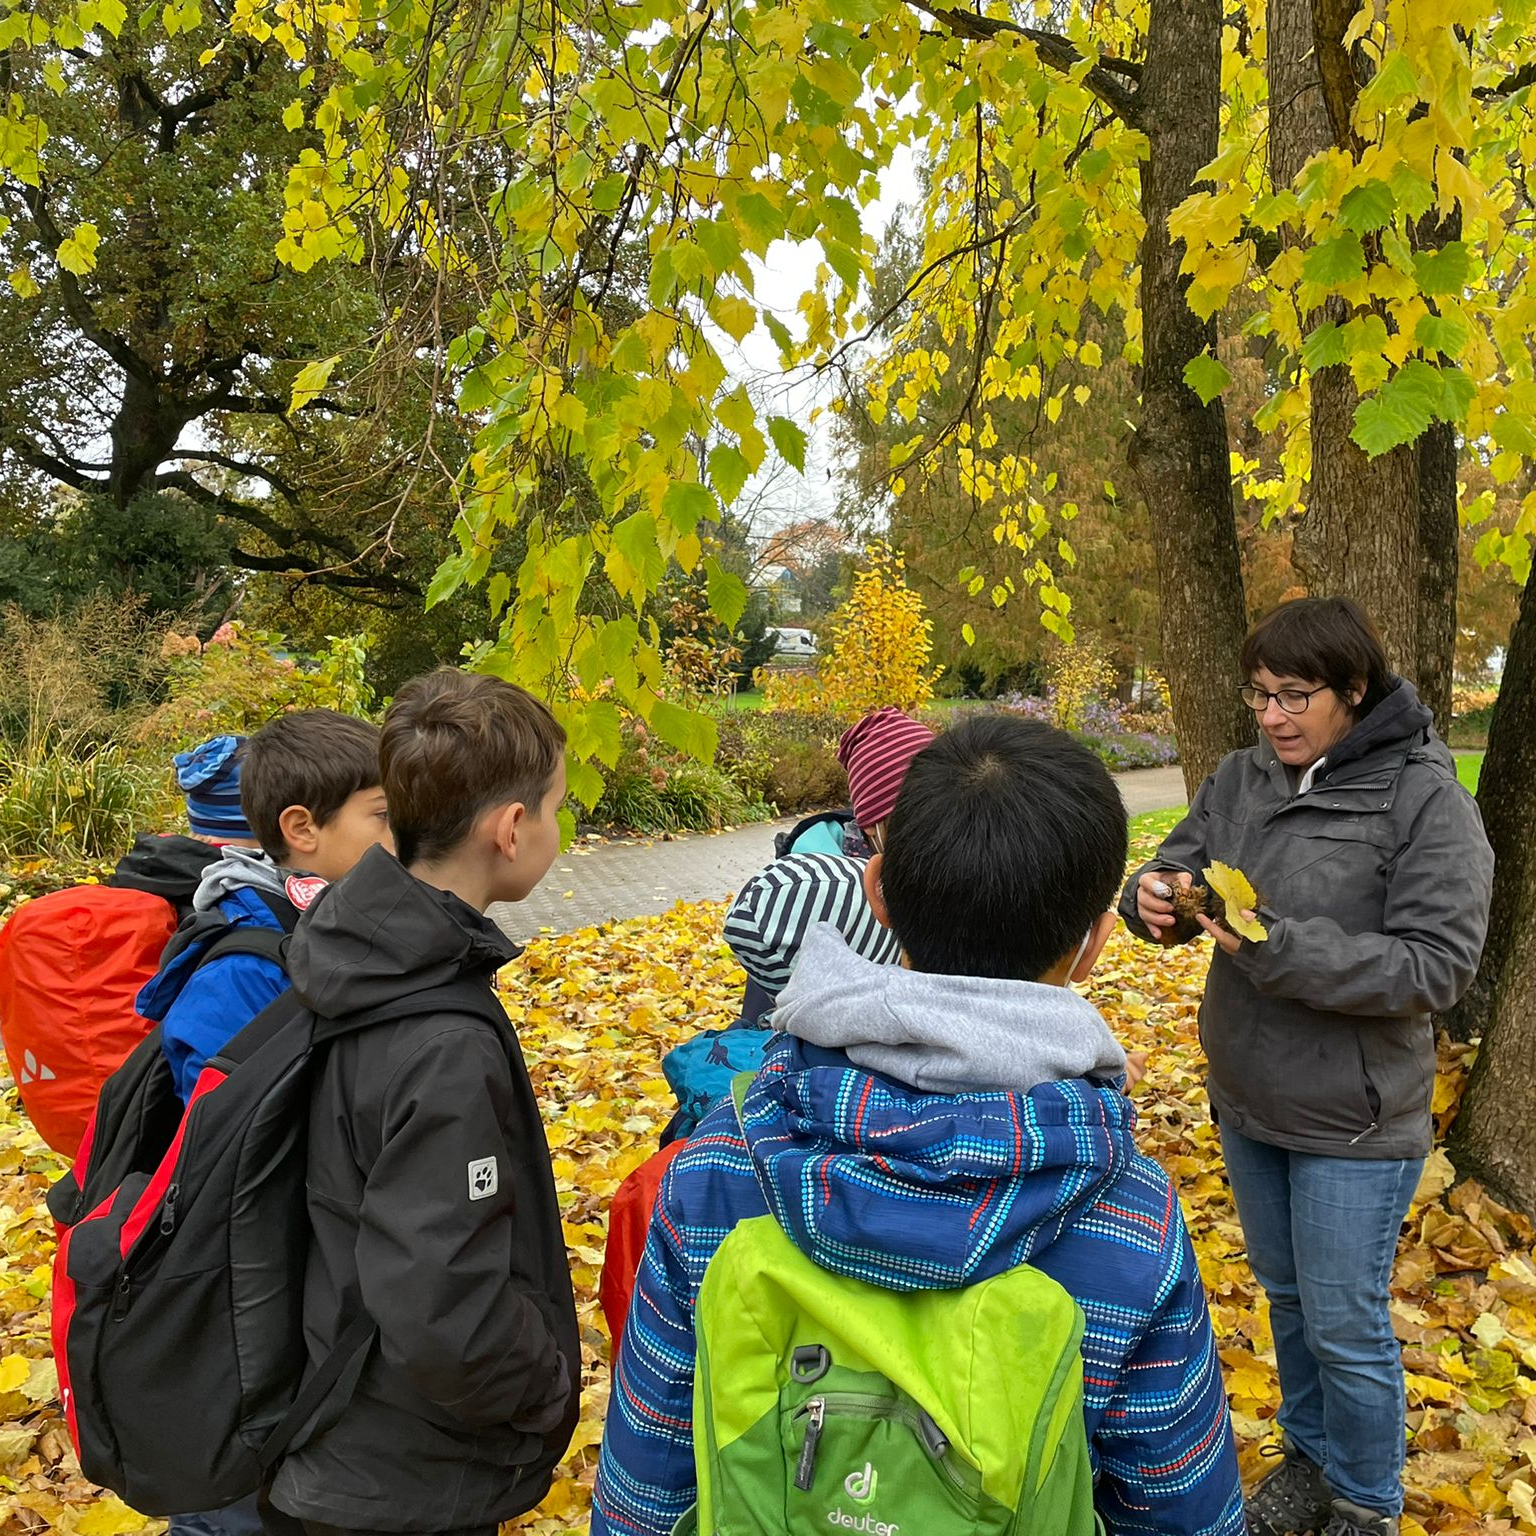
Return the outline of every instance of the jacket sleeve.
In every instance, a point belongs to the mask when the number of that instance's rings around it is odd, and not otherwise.
[[[427,1399],[466,1425],[506,1425],[541,1434],[559,1422],[573,1388],[570,1372],[535,1297],[513,1284],[515,1246],[539,1238],[519,1230],[514,1152],[507,1128],[514,1106],[510,1067],[501,1043],[482,1027],[443,1030],[418,1048],[395,1072],[383,1097],[383,1144],[363,1187],[356,1251],[363,1305],[378,1325],[381,1352],[388,1363],[404,1372]]]
[[[228,954],[195,970],[162,1021],[162,1050],[172,1070],[178,1095],[184,1103],[189,1100],[207,1060],[223,1049],[245,1026],[289,988],[288,978],[280,966],[258,955]]]
[[[1206,846],[1208,805],[1214,778],[1213,774],[1201,784],[1185,816],[1165,838],[1153,859],[1144,864],[1133,873],[1122,892],[1118,910],[1130,931],[1144,940],[1157,943],[1137,913],[1136,896],[1138,882],[1144,874],[1156,871],[1188,872],[1198,880],[1201,871],[1209,861]]]
[[[1176,1219],[1176,1233],[1169,1233],[1173,1262],[1145,1333],[1125,1361],[1119,1385],[1109,1401],[1092,1441],[1100,1474],[1095,1503],[1112,1536],[1240,1536],[1244,1529],[1243,1498],[1229,1411],[1202,1284],[1190,1239],[1181,1219]]]
[[[696,1356],[694,1317],[696,1294],[681,1236],[686,1226],[667,1215],[674,1209],[675,1161],[665,1176],[641,1264],[628,1318],[615,1358],[613,1382],[591,1512],[591,1536],[668,1536],[677,1520],[696,1502],[697,1490],[693,1440],[693,1392]]]
[[[1345,1014],[1402,1018],[1449,1009],[1462,997],[1476,973],[1487,932],[1494,860],[1475,802],[1459,785],[1448,781],[1430,797],[1416,819],[1407,843],[1389,871],[1381,932],[1350,933],[1331,918],[1282,915],[1267,923],[1270,937],[1263,943],[1245,942],[1232,962],[1260,993],[1292,998],[1315,1008]]]

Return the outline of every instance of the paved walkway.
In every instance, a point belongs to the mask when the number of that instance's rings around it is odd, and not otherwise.
[[[492,908],[492,917],[514,938],[524,942],[542,931],[565,932],[610,920],[665,912],[679,900],[721,899],[734,893],[742,883],[773,857],[774,835],[799,819],[788,818],[717,834],[684,834],[672,839],[637,839],[579,843],[557,858],[548,876],[525,902]],[[1186,804],[1182,773],[1178,768],[1135,770],[1115,776],[1131,815]]]

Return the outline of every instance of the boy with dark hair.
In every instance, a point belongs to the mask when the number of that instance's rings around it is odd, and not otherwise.
[[[296,994],[323,1019],[344,1020],[421,997],[420,1009],[333,1040],[318,1071],[311,1106],[307,1174],[312,1238],[302,1306],[312,1368],[327,1359],[357,1317],[371,1318],[376,1337],[355,1368],[355,1386],[338,1419],[281,1463],[270,1502],[316,1536],[340,1532],[485,1533],[539,1503],[576,1424],[579,1396],[579,1336],[551,1167],[537,1103],[513,1033],[494,1001],[493,976],[519,950],[483,913],[494,903],[525,898],[547,871],[559,847],[558,813],[565,794],[564,733],[542,702],[495,678],[444,669],[405,685],[385,717],[379,761],[399,860],[376,848],[313,905],[296,932],[288,964]],[[448,986],[477,1003],[442,1001]]]
[[[277,937],[292,931],[301,912],[325,884],[346,874],[368,848],[390,838],[378,763],[379,731],[371,723],[330,710],[309,710],[277,717],[239,747],[237,784],[244,821],[261,847],[225,846],[223,858],[207,867],[193,901],[193,927],[181,933],[171,961],[139,992],[139,1015],[162,1026],[162,1046],[183,1101],[190,1099],[203,1065],[288,987],[288,977],[275,954],[230,953],[203,960],[210,946],[229,931],[266,931]],[[188,805],[194,827],[236,826],[228,791]]]
[[[781,1035],[751,1085],[710,1113],[665,1175],[621,1346],[594,1497],[592,1536],[664,1536],[704,1492],[710,1518],[782,1448],[792,1474],[785,1528],[918,1529],[920,1484],[893,1471],[908,1421],[957,1487],[975,1488],[976,1470],[954,1459],[954,1436],[914,1403],[888,1412],[858,1393],[805,1400],[762,1439],[751,1409],[730,1406],[739,1381],[718,1374],[775,1334],[769,1312],[726,1314],[723,1302],[745,1271],[710,1265],[751,1229],[750,1243],[788,1241],[782,1293],[835,1292],[845,1318],[891,1302],[847,1300],[898,1293],[905,1305],[891,1313],[890,1351],[922,1344],[897,1336],[942,1293],[1030,1280],[1021,1265],[1043,1273],[1082,1308],[1082,1422],[1096,1480],[1092,1503],[1113,1534],[1237,1536],[1244,1520],[1235,1451],[1205,1300],[1191,1245],[1166,1175],[1134,1146],[1134,1110],[1120,1091],[1126,1058],[1097,1011],[1071,988],[1087,978],[1116,920],[1107,908],[1123,877],[1128,835],[1124,807],[1106,769],[1071,737],[1038,723],[993,715],[956,726],[913,760],[864,881],[871,905],[903,945],[904,967],[861,960],[829,925],[812,930],[773,1019]],[[1019,1326],[968,1338],[940,1374],[999,1400],[1038,1390],[1026,1377],[995,1382],[996,1366],[1028,1348],[1036,1318],[1008,1312]],[[798,1346],[777,1379],[837,1381],[831,1352]],[[931,1536],[974,1528],[955,1504]],[[712,1445],[707,1477],[695,1467],[696,1430]],[[1082,1504],[1052,1531],[1086,1529]],[[716,1414],[695,1420],[695,1380]],[[826,1453],[835,1425],[852,1457]]]

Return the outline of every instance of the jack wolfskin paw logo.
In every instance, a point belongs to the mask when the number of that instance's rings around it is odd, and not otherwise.
[[[498,1164],[495,1156],[472,1161],[468,1165],[469,1199],[474,1201],[490,1198],[497,1193],[499,1186]]]

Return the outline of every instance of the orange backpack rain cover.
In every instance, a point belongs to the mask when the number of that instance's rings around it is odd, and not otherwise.
[[[153,1027],[134,1012],[137,992],[158,970],[161,954],[177,926],[177,910],[164,898],[136,890],[86,885],[54,893],[22,905],[0,932],[0,1037],[23,1105],[39,1133],[55,1151],[74,1157],[104,1081]]]

